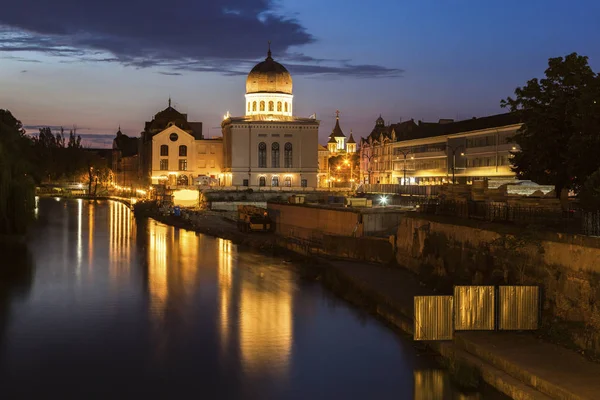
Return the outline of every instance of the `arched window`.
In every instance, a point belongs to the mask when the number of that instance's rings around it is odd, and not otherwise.
[[[287,168],[292,168],[292,144],[289,142],[287,142],[284,147],[284,167]]]
[[[187,146],[185,145],[180,145],[179,148],[179,156],[183,157],[187,156]]]
[[[254,101],[252,107],[252,111],[257,111],[257,105],[256,101]]]
[[[277,103],[277,111],[280,112],[282,111],[282,103],[283,102],[279,101]]]
[[[251,104],[252,103],[248,102],[247,111],[250,112],[251,110]]]
[[[272,112],[274,111],[274,103],[273,101],[269,101],[269,111]]]
[[[260,103],[260,111],[265,111],[265,103],[266,102],[262,101]]]
[[[292,177],[290,176],[286,176],[284,180],[284,186],[287,187],[291,187],[292,185]]]
[[[182,186],[188,186],[188,178],[187,176],[182,174],[177,177],[177,185]]]
[[[280,166],[280,147],[278,142],[274,142],[273,144],[272,142],[272,158],[271,167],[274,168],[279,168]]]
[[[258,144],[258,167],[261,168],[266,168],[267,166],[267,160],[266,147],[267,149],[266,143],[262,142]]]
[[[266,178],[264,176],[260,176],[262,177],[259,177],[259,186],[263,187],[266,186]]]
[[[271,186],[276,187],[280,186],[279,185],[279,177],[277,176],[273,176],[272,179]]]
[[[284,107],[286,113],[287,111],[288,113],[288,104],[289,103],[285,102],[285,109]]]
[[[161,145],[160,148],[160,155],[163,156],[168,156],[168,145]]]

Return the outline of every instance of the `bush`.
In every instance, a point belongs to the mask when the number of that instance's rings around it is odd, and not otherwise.
[[[580,203],[582,207],[587,210],[600,210],[600,169],[599,169],[587,178],[583,185],[579,194]]]

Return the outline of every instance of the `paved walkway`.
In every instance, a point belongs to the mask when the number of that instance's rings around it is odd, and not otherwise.
[[[575,352],[541,340],[531,333],[505,332],[472,332],[456,332],[453,346],[465,350],[470,354],[545,394],[539,397],[534,395],[523,396],[523,398],[589,399],[600,399],[600,364],[589,361]],[[329,262],[336,270],[374,296],[411,319],[414,313],[414,296],[423,295],[450,294],[452,293],[436,293],[420,284],[413,274],[405,270],[345,261]]]

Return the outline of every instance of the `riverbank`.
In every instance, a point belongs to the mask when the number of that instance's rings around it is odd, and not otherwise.
[[[456,332],[454,341],[442,342],[419,342],[441,355],[443,362],[462,386],[475,387],[482,381],[515,399],[594,399],[600,390],[600,382],[596,381],[600,373],[600,365],[589,361],[577,353],[540,340],[534,333],[494,332]],[[440,294],[427,287],[411,272],[402,268],[391,268],[380,265],[338,260],[307,254],[292,253],[295,245],[273,234],[245,234],[238,231],[235,223],[214,214],[208,213],[195,223],[173,216],[147,215],[163,223],[230,240],[236,244],[277,255],[287,254],[302,262],[300,268],[305,276],[322,281],[323,285],[342,298],[373,314],[394,328],[409,335],[413,334],[414,296]]]

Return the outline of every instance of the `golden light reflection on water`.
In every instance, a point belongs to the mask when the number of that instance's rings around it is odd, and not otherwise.
[[[109,272],[112,283],[117,283],[129,269],[131,258],[131,252],[132,238],[134,234],[134,225],[132,222],[133,216],[130,208],[121,203],[111,201],[109,204],[109,217],[110,221],[109,228],[109,257],[110,261]]]
[[[466,394],[456,393],[452,387],[448,373],[448,371],[442,370],[416,370],[414,373],[414,400],[432,400],[445,399],[468,400],[477,400],[481,398],[479,393]]]
[[[277,270],[277,277],[273,278],[277,280],[277,287],[271,286],[268,281],[272,270],[266,269],[257,275],[243,280],[241,286],[239,313],[239,329],[240,347],[243,365],[246,371],[252,374],[269,369],[282,373],[288,368],[293,334],[292,317],[292,296],[291,273],[285,270]]]
[[[450,385],[449,378],[446,371],[440,370],[418,370],[414,372],[414,400],[432,400],[445,399],[451,396]]]
[[[90,202],[88,209],[88,268],[91,268],[93,263],[94,243],[94,232],[95,210],[95,205]]]
[[[220,298],[220,340],[223,351],[225,350],[228,343],[230,334],[229,330],[230,316],[230,308],[232,284],[232,263],[233,265],[232,242],[218,238],[220,239],[217,239],[218,269],[218,279]]]
[[[148,276],[149,290],[151,298],[150,310],[154,316],[160,319],[164,316],[164,312],[168,295],[167,272],[167,240],[169,227],[150,220],[148,232],[149,233],[148,258]]]

